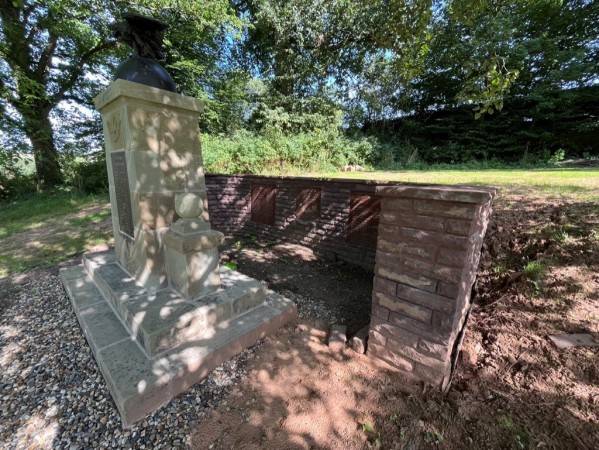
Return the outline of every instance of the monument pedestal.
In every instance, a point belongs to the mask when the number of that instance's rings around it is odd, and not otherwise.
[[[222,243],[224,236],[210,227],[197,122],[203,105],[198,100],[170,92],[117,79],[95,100],[103,118],[116,250],[83,255],[83,264],[61,270],[61,278],[82,328],[125,424],[136,422],[203,378],[214,368],[296,317],[297,311],[293,302],[265,288],[260,282],[219,265],[218,245]]]

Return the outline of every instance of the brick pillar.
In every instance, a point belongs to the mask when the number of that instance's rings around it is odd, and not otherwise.
[[[379,186],[376,192],[381,198],[381,213],[377,246],[371,323],[369,336],[368,351],[371,356],[384,361],[400,371],[444,389],[450,381],[452,358],[457,355],[456,342],[464,326],[470,303],[470,292],[476,276],[482,244],[491,211],[491,203],[496,191],[492,188],[443,186]]]

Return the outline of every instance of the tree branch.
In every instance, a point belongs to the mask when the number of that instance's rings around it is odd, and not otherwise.
[[[16,67],[28,74],[31,74],[31,62],[29,50],[26,39],[25,24],[19,19],[19,11],[11,0],[0,0],[0,17],[2,20],[1,26],[2,26],[7,45],[7,49],[5,57],[14,72]]]
[[[41,54],[37,65],[36,72],[36,77],[40,82],[44,82],[44,85],[47,80],[49,69],[50,69],[49,64],[51,58],[56,48],[58,40],[58,36],[50,31],[49,34],[49,39]]]
[[[102,42],[102,43],[90,49],[80,57],[76,64],[71,67],[70,74],[66,80],[61,86],[59,90],[52,98],[52,104],[56,104],[62,100],[67,92],[75,85],[81,75],[83,67],[89,62],[94,55],[115,45],[115,42]]]

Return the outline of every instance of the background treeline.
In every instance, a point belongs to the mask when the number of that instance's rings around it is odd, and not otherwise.
[[[395,119],[366,122],[362,129],[365,134],[379,137],[379,141],[398,144],[379,149],[376,155],[381,165],[388,166],[417,158],[428,163],[458,163],[495,160],[506,163],[517,163],[521,165],[539,164],[545,162],[558,162],[567,156],[586,158],[598,155],[599,141],[599,85],[559,91],[547,95],[542,101],[529,97],[519,98],[507,97],[501,114],[489,115],[473,120],[472,107],[466,106],[427,112]]]
[[[513,164],[539,164],[571,157],[591,157],[599,155],[599,2],[588,0],[299,0],[209,0],[205,2],[150,0],[101,2],[96,0],[0,0],[0,197],[12,197],[31,190],[70,186],[86,192],[106,188],[100,117],[93,111],[92,99],[107,86],[118,63],[131,52],[109,37],[108,24],[130,10],[157,17],[170,25],[165,36],[166,66],[182,93],[204,99],[207,108],[201,122],[206,170],[220,172],[329,171],[350,164],[392,169],[458,163],[479,167]]]

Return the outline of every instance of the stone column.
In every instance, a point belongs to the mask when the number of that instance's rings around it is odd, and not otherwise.
[[[175,196],[184,192],[194,193],[202,199],[203,205],[201,219],[209,225],[208,211],[199,136],[198,118],[203,109],[201,100],[123,80],[116,80],[101,94],[95,99],[96,106],[102,115],[105,139],[116,255],[118,262],[150,292],[163,288],[168,284],[163,241],[163,236],[178,218],[175,209]]]
[[[401,371],[444,389],[450,381],[452,362],[459,352],[460,338],[470,306],[471,289],[476,276],[482,244],[488,222],[495,190],[490,188],[442,186],[412,186],[378,186],[376,193],[381,196],[381,212],[376,255],[372,314],[367,353]]]

